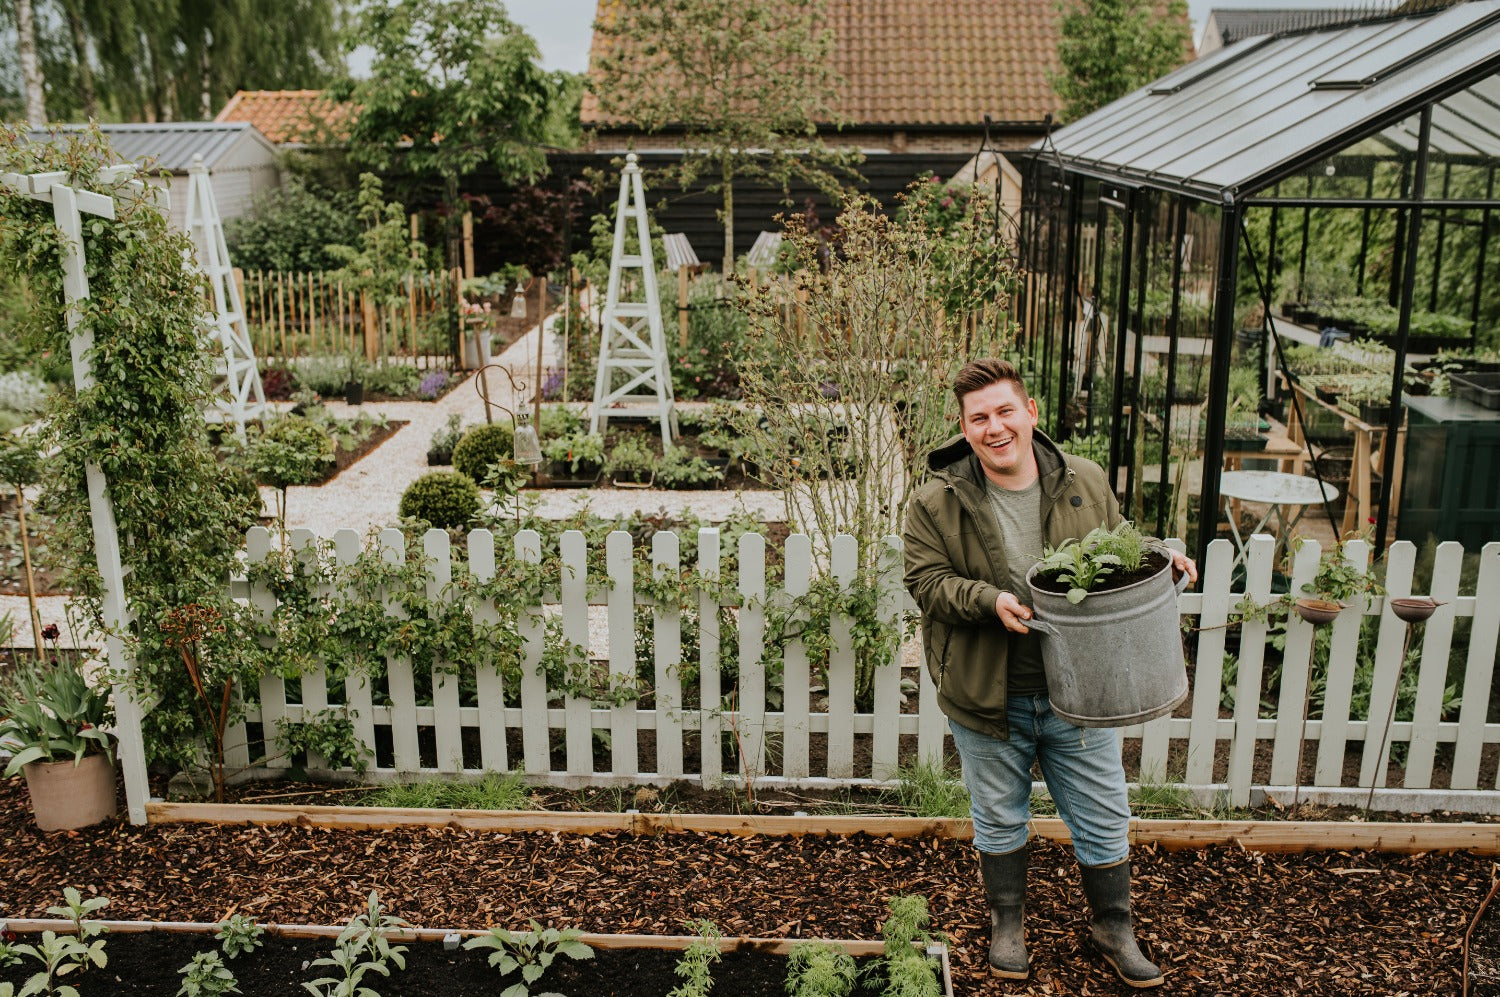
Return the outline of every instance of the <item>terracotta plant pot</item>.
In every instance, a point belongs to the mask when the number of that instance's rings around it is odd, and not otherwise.
[[[43,831],[78,829],[96,824],[117,814],[115,768],[105,755],[96,753],[85,756],[76,766],[72,760],[53,762],[36,761],[24,766],[23,771],[36,824]]]
[[[1410,624],[1426,621],[1433,614],[1440,603],[1429,598],[1414,597],[1392,598],[1389,604],[1394,615],[1404,622]]]
[[[1342,604],[1326,600],[1314,598],[1302,598],[1296,600],[1295,606],[1300,617],[1305,621],[1314,625],[1325,624],[1333,621],[1343,609]]]

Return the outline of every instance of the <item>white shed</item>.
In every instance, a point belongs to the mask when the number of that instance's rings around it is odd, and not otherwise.
[[[171,202],[171,221],[177,228],[185,228],[189,168],[199,154],[209,170],[219,215],[226,221],[247,212],[254,197],[262,191],[281,185],[276,148],[252,124],[241,122],[174,122],[141,124],[102,124],[98,126],[123,161],[147,165],[152,183],[164,182],[157,174],[164,171],[170,174]],[[52,134],[84,130],[85,125],[63,125],[31,130],[32,141],[49,141]]]

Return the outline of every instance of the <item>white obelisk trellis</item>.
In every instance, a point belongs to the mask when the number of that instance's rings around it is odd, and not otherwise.
[[[148,787],[141,719],[144,713],[130,686],[134,663],[122,637],[131,621],[124,593],[124,579],[117,526],[106,479],[97,462],[84,463],[98,569],[102,578],[104,639],[108,667],[124,676],[114,689],[118,750],[125,778],[128,816],[132,823],[145,824]],[[82,228],[84,213],[113,221],[117,214],[113,196],[67,186],[67,172],[26,175],[7,173],[0,180],[13,191],[52,204],[61,239],[66,321],[72,336],[70,347],[76,389],[81,392],[95,385],[89,354],[93,347],[93,331],[79,325],[80,303],[89,297]],[[95,179],[100,186],[112,186],[135,172],[135,166],[123,165],[102,169]],[[153,188],[157,209],[168,214],[167,191]],[[139,194],[146,186],[138,181],[128,181],[129,188]]]
[[[210,181],[210,174],[200,155],[195,155],[189,173],[186,219],[187,229],[197,251],[199,267],[208,279],[213,296],[212,345],[219,353],[215,371],[225,381],[209,415],[211,419],[233,425],[237,436],[243,440],[245,422],[261,417],[265,410],[266,402],[256,360],[245,322],[245,313],[238,286],[234,280],[221,220]]]
[[[609,407],[617,403],[647,402],[654,405],[664,446],[670,446],[676,431],[676,416],[661,311],[656,269],[654,265],[641,174],[636,154],[630,153],[622,174],[606,300],[603,313],[601,343],[591,419],[591,432],[601,432],[609,419]],[[623,277],[637,272],[645,300],[621,300]],[[634,223],[639,252],[626,254],[627,226]]]

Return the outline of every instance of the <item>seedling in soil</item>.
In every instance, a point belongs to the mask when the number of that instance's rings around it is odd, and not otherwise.
[[[707,997],[712,987],[711,964],[720,960],[721,954],[718,943],[723,934],[710,919],[688,921],[686,926],[699,936],[688,947],[675,967],[675,973],[684,979],[683,984],[669,992],[668,997]]]
[[[220,943],[225,956],[232,960],[261,946],[265,929],[251,918],[241,914],[235,914],[219,925],[219,930],[215,937]]]
[[[394,929],[410,925],[404,919],[383,913],[376,891],[369,894],[367,912],[353,918],[339,936],[335,948],[329,957],[312,961],[311,966],[332,966],[343,975],[324,977],[302,985],[316,997],[379,997],[378,991],[362,985],[363,978],[371,972],[390,977],[389,962],[401,969],[405,968],[405,946],[391,945],[389,936]]]
[[[836,946],[825,942],[803,942],[793,947],[788,956],[787,992],[795,997],[848,997],[853,991],[858,975],[856,964],[851,956]]]
[[[196,954],[192,961],[178,970],[183,977],[183,982],[176,997],[219,997],[226,994],[240,994],[236,979],[231,971],[225,967],[218,952],[209,952]]]
[[[502,992],[501,997],[531,997],[530,986],[536,983],[560,954],[576,960],[591,959],[594,954],[592,948],[579,940],[582,933],[575,929],[542,928],[533,918],[528,932],[514,933],[502,927],[492,927],[487,934],[472,939],[464,944],[464,949],[473,950],[486,948],[494,949],[487,961],[504,977],[519,969],[523,978]],[[563,997],[555,992],[546,992],[537,997]]]
[[[889,916],[882,928],[888,984],[883,992],[884,997],[937,997],[940,993],[932,962],[916,947],[919,943],[923,951],[935,938],[925,929],[930,922],[926,899],[919,896],[904,895],[893,897],[888,904]]]

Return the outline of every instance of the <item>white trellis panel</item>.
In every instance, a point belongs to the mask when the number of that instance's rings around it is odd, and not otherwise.
[[[676,417],[658,287],[641,174],[636,154],[629,153],[622,173],[606,298],[602,318],[602,333],[591,416],[591,432],[601,432],[609,420],[612,405],[649,404],[659,423],[664,447],[670,445],[676,433]],[[634,225],[638,252],[625,253],[629,225]],[[625,300],[626,282],[641,292],[642,300]]]
[[[208,319],[209,345],[217,354],[216,372],[225,380],[208,413],[209,418],[232,426],[239,437],[243,440],[245,422],[260,418],[266,410],[266,402],[255,356],[246,325],[245,311],[238,286],[235,282],[209,172],[200,155],[195,155],[189,171],[186,223],[197,253],[198,264],[208,281],[212,297],[213,313]]]

